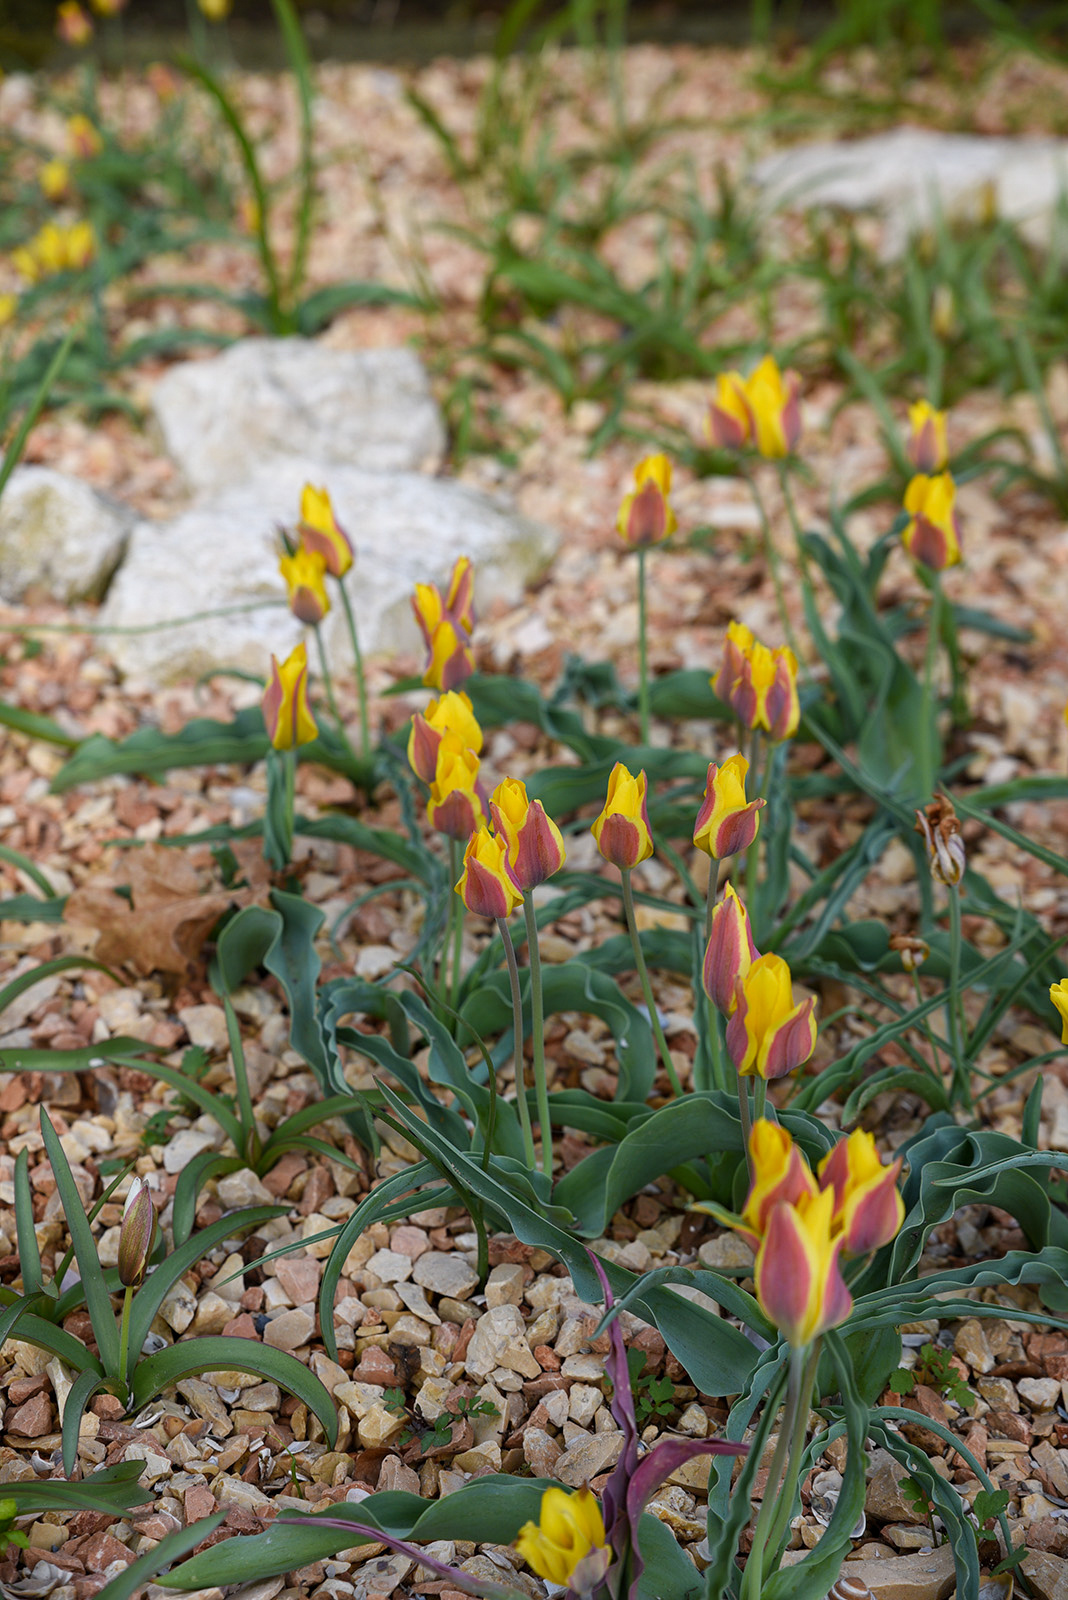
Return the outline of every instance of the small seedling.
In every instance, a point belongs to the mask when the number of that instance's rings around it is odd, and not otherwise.
[[[918,1367],[913,1371],[898,1369],[890,1375],[888,1386],[893,1393],[902,1396],[914,1393],[918,1379],[950,1399],[965,1411],[974,1403],[974,1397],[954,1364],[951,1353],[927,1342],[921,1349]]]

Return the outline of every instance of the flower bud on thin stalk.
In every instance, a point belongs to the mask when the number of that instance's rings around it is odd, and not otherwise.
[[[129,1326],[134,1292],[144,1281],[154,1245],[157,1227],[157,1217],[147,1180],[135,1176],[125,1203],[120,1229],[117,1257],[118,1274],[125,1291],[121,1316],[118,1374],[122,1383],[129,1389]]]
[[[323,558],[327,572],[337,583],[352,647],[358,696],[361,731],[361,754],[366,762],[370,754],[370,725],[365,674],[355,617],[344,580],[354,563],[354,550],[348,534],[336,518],[328,490],[305,483],[301,494],[299,531],[302,548]]]
[[[964,1048],[965,1033],[962,1009],[960,977],[962,942],[961,911],[961,884],[966,868],[966,852],[958,818],[950,798],[942,793],[916,814],[916,832],[923,836],[932,878],[947,887],[950,928],[949,982],[946,994],[946,1021],[952,1059],[951,1096],[971,1112],[973,1104],[969,1063]]]
[[[663,542],[677,529],[677,521],[669,499],[672,474],[671,461],[662,452],[642,458],[635,470],[633,491],[624,496],[617,518],[617,531],[626,544],[636,550],[638,555],[638,586],[639,714],[641,743],[649,743],[649,705],[647,643],[646,552],[649,546]]]

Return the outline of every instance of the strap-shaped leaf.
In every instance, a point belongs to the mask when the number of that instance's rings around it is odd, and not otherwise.
[[[81,1419],[90,1400],[102,1387],[105,1381],[101,1375],[88,1369],[79,1373],[72,1384],[63,1407],[62,1428],[62,1447],[64,1472],[68,1479],[72,1476],[76,1462]]]
[[[154,1546],[128,1565],[99,1592],[98,1600],[127,1600],[154,1578],[165,1572],[172,1562],[183,1557],[218,1528],[225,1519],[226,1511],[220,1511],[167,1535]]]
[[[119,1341],[117,1324],[96,1245],[79,1193],[58,1136],[44,1108],[41,1109],[41,1126],[45,1147],[59,1193],[85,1293],[86,1303],[104,1370],[109,1376],[118,1377]]]
[[[37,1242],[28,1172],[28,1151],[24,1146],[17,1154],[14,1176],[14,1204],[19,1263],[22,1272],[24,1293],[27,1298],[39,1294],[43,1287],[43,1280],[39,1247]]]
[[[39,1514],[51,1510],[71,1511],[83,1509],[121,1515],[137,1506],[150,1503],[157,1497],[139,1484],[139,1479],[145,1464],[140,1461],[129,1461],[98,1469],[80,1481],[53,1479],[5,1484],[4,1498],[14,1499],[20,1515]]]
[[[206,1372],[234,1370],[254,1373],[278,1384],[293,1394],[314,1413],[322,1425],[331,1449],[336,1442],[338,1426],[337,1412],[329,1393],[319,1379],[291,1354],[245,1339],[223,1336],[206,1336],[180,1342],[138,1362],[134,1370],[132,1389],[132,1410],[139,1410],[165,1388],[185,1377]]]

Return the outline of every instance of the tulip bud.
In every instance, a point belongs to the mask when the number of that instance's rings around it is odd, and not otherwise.
[[[906,490],[904,506],[911,516],[902,536],[904,546],[911,558],[938,573],[962,560],[959,519],[954,506],[956,490],[954,480],[947,470],[935,476],[918,475],[911,480]]]
[[[748,915],[745,907],[731,885],[726,884],[722,898],[713,910],[703,966],[703,985],[706,993],[721,1013],[730,1016],[737,1007],[736,986],[739,979],[744,979],[758,953],[754,944]]]
[[[800,439],[801,421],[798,396],[800,384],[799,376],[792,371],[782,372],[771,355],[762,360],[745,382],[745,397],[752,420],[754,441],[760,454],[767,459],[780,459],[792,453]]]
[[[449,616],[458,632],[469,635],[473,629],[475,619],[473,605],[473,567],[468,557],[459,557],[454,564],[444,599],[436,584],[417,583],[411,602],[414,614],[427,648],[431,650],[434,632],[443,617]]]
[[[906,451],[909,460],[917,473],[923,474],[941,473],[947,467],[948,453],[945,411],[936,410],[925,400],[920,400],[909,407],[908,413],[910,430]]]
[[[289,605],[292,612],[304,625],[315,626],[326,616],[330,606],[324,583],[326,563],[322,554],[300,543],[294,552],[282,554],[279,561],[279,570],[287,585]]]
[[[591,828],[601,856],[622,870],[629,870],[650,857],[654,850],[647,810],[647,782],[644,770],[635,777],[622,762],[617,762],[610,776],[605,806]]]
[[[966,854],[959,821],[950,800],[945,796],[938,796],[922,810],[917,810],[915,831],[923,835],[932,877],[946,886],[954,886],[960,883],[966,867]]]
[[[328,492],[305,483],[301,496],[299,529],[301,544],[307,549],[322,555],[326,569],[335,578],[342,578],[353,566],[353,548],[347,534],[336,521]]]
[[[529,802],[524,783],[505,777],[490,797],[490,811],[494,826],[507,848],[507,868],[516,886],[525,893],[552,876],[564,865],[565,853],[560,829],[546,813],[540,801]]]
[[[569,1494],[565,1489],[553,1487],[545,1491],[542,1497],[538,1524],[530,1520],[520,1529],[516,1542],[516,1551],[538,1576],[561,1589],[567,1587],[569,1593],[592,1593],[598,1587],[611,1560],[601,1509],[594,1495],[587,1486]],[[584,1569],[581,1586],[576,1571],[581,1565]],[[600,1568],[600,1577],[595,1575],[595,1568]]]
[[[724,661],[718,674],[712,681],[712,686],[717,696],[740,715],[737,697],[748,671],[748,662],[755,643],[754,636],[748,626],[733,620],[729,625],[724,644]]]
[[[83,160],[90,159],[99,153],[103,146],[101,135],[89,118],[79,112],[68,119],[66,127],[69,148],[72,155]]]
[[[485,825],[486,817],[484,794],[478,776],[480,762],[475,752],[464,745],[459,735],[446,730],[439,743],[435,776],[427,806],[428,818],[432,827],[461,842],[466,842],[477,828]]]
[[[735,985],[736,1008],[727,1025],[726,1040],[728,1050],[739,1074],[745,1076],[758,1075],[769,1080],[787,1075],[808,1060],[816,1043],[815,997],[794,1005],[790,968],[784,959],[773,953],[759,956]]]
[[[751,441],[755,429],[746,396],[745,381],[740,373],[731,371],[717,376],[714,398],[710,401],[706,424],[706,434],[713,447],[725,451],[737,451]]]
[[[76,48],[84,47],[93,35],[93,23],[77,0],[62,0],[57,9],[56,32],[62,42]]]
[[[761,1118],[753,1124],[749,1142],[750,1165],[753,1177],[742,1215],[742,1226],[736,1229],[757,1249],[764,1235],[771,1212],[779,1203],[796,1204],[804,1194],[815,1195],[817,1186],[806,1159],[789,1134],[780,1124]]]
[[[772,1208],[757,1257],[754,1275],[758,1303],[793,1348],[805,1348],[823,1332],[844,1322],[852,1310],[852,1298],[842,1278],[838,1259],[843,1240],[832,1236],[834,1197],[829,1190],[802,1195],[796,1204],[779,1203]]]
[[[496,919],[507,918],[523,899],[507,869],[505,842],[494,835],[483,824],[468,838],[462,875],[455,888],[467,909],[475,914]]]
[[[38,181],[41,189],[46,198],[54,202],[60,200],[67,194],[70,187],[70,170],[66,162],[56,158],[42,164],[38,172]]]
[[[744,659],[732,693],[732,703],[742,722],[752,730],[763,729],[771,742],[780,742],[793,736],[800,722],[800,706],[797,688],[797,660],[788,646],[773,650],[754,640]]]
[[[834,1193],[834,1228],[841,1234],[845,1253],[852,1256],[866,1255],[889,1243],[897,1234],[904,1219],[904,1206],[896,1185],[903,1165],[901,1157],[887,1166],[882,1166],[871,1134],[859,1129],[838,1142],[818,1168],[820,1188]]]
[[[891,936],[889,943],[890,948],[898,953],[904,971],[911,974],[917,970],[930,956],[930,947],[923,939],[916,936],[904,934],[896,934]]]
[[[269,739],[274,749],[285,750],[310,742],[318,736],[318,729],[308,703],[308,666],[306,645],[302,639],[280,667],[276,656],[271,656],[271,678],[260,701]]]
[[[448,730],[457,733],[465,746],[476,754],[481,752],[483,741],[482,730],[474,714],[470,698],[462,692],[449,691],[430,703],[425,714],[416,713],[413,718],[407,753],[412,770],[427,784],[433,783],[436,771],[437,753],[443,734]]]
[[[126,1201],[120,1226],[118,1249],[118,1272],[120,1283],[127,1288],[138,1288],[143,1282],[152,1252],[157,1224],[156,1214],[147,1180],[137,1177],[133,1181]]]
[[[634,547],[644,547],[661,542],[677,529],[677,521],[669,501],[672,471],[670,460],[662,452],[642,458],[635,470],[635,490],[624,497],[617,519],[617,531],[627,544]]]
[[[433,629],[429,649],[429,657],[423,676],[423,683],[428,687],[449,691],[457,689],[475,670],[474,656],[468,636],[449,615],[444,615]]]
[[[1068,1044],[1068,977],[1050,986],[1049,994],[1051,1000],[1062,1020],[1062,1043]]]
[[[713,859],[718,860],[749,849],[755,840],[759,824],[759,811],[767,802],[759,798],[747,803],[745,797],[745,782],[749,765],[747,759],[740,753],[730,757],[720,766],[710,763],[707,773],[705,797],[696,820],[693,837],[695,845]]]

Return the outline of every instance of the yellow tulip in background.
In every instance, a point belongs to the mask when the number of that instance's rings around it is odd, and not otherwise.
[[[465,746],[460,735],[446,730],[439,743],[435,775],[427,807],[428,818],[432,827],[458,842],[465,843],[476,829],[486,823],[486,813],[479,781],[479,758],[473,750]]]
[[[490,812],[497,832],[507,846],[507,869],[518,888],[525,892],[546,881],[563,867],[565,856],[564,844],[559,828],[547,814],[541,802],[528,800],[525,784],[513,778],[504,778],[490,797]]]
[[[634,475],[635,489],[624,497],[617,518],[617,530],[627,545],[642,547],[661,542],[677,530],[677,521],[669,500],[672,474],[671,462],[666,455],[660,453],[644,457],[637,465]]]
[[[918,474],[935,474],[943,472],[947,466],[949,458],[947,439],[946,412],[934,409],[925,399],[910,405],[908,413],[909,433],[906,448],[908,459]]]
[[[299,532],[301,544],[307,549],[321,555],[331,576],[341,579],[353,566],[353,550],[350,540],[335,518],[329,494],[326,490],[306,484],[301,495]]]
[[[707,771],[705,797],[695,822],[693,844],[717,861],[749,849],[754,843],[759,825],[759,811],[767,804],[763,798],[746,801],[745,783],[750,763],[740,752],[730,757],[722,765],[710,764]]]
[[[430,702],[425,712],[414,714],[407,749],[409,762],[416,775],[429,785],[434,781],[437,764],[437,753],[444,733],[450,731],[458,735],[465,746],[477,755],[482,751],[483,735],[468,696],[462,692],[448,691]]]

